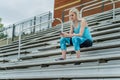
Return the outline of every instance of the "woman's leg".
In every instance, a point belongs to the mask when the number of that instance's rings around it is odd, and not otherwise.
[[[80,50],[79,50],[75,52],[77,53],[76,54],[77,58],[80,58]],[[80,65],[80,62],[75,62],[74,65]]]
[[[74,48],[75,49],[77,58],[80,58],[80,43],[81,45],[84,41],[84,38],[76,36],[72,37],[72,40]]]
[[[65,59],[66,59],[66,43],[70,44],[70,38],[67,38],[61,37],[60,41],[60,45],[62,52],[62,58]]]
[[[89,47],[93,45],[93,41],[88,39],[84,41],[80,46],[81,48],[84,47]]]
[[[66,59],[66,49],[65,52],[63,49],[62,51],[62,58],[65,59]]]
[[[76,51],[76,54],[77,58],[80,58],[80,50]]]

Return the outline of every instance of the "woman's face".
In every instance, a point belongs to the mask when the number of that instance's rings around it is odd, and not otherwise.
[[[77,16],[74,12],[70,12],[69,16],[70,20],[74,21],[77,20]]]

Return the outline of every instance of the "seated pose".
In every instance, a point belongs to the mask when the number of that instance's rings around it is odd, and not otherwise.
[[[85,47],[87,47],[92,46],[93,40],[88,27],[87,23],[84,18],[80,18],[79,16],[79,12],[76,8],[72,8],[69,12],[69,20],[71,21],[70,32],[68,33],[65,32],[61,33],[60,45],[62,52],[62,57],[56,60],[65,60],[66,58],[66,43],[70,44],[74,46],[74,49],[76,53],[77,58],[80,58],[80,48]]]

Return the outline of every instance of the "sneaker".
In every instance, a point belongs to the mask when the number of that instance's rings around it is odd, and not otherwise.
[[[60,60],[64,60],[64,58],[59,58],[54,60],[56,60],[56,61]]]
[[[80,62],[75,62],[74,65],[80,65]]]

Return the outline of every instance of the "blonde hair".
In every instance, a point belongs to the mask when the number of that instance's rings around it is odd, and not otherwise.
[[[71,11],[72,12],[76,14],[77,15],[77,19],[80,20],[80,17],[79,10],[75,8],[71,8],[69,11],[69,16]],[[69,18],[69,20],[70,20],[70,19]]]

